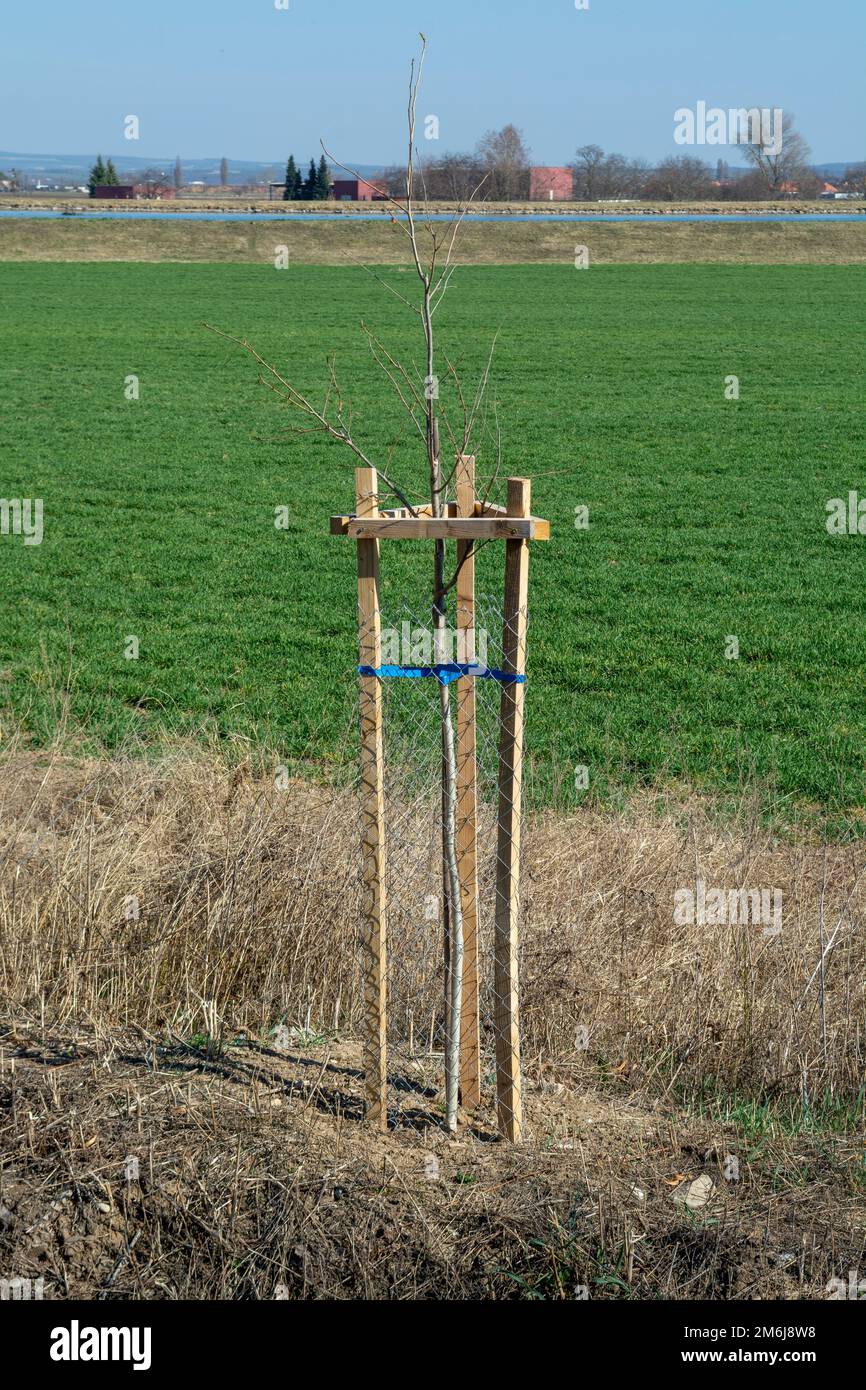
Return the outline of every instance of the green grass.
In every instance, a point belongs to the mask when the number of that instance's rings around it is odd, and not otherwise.
[[[503,472],[533,476],[533,510],[552,520],[553,540],[533,547],[527,741],[542,786],[570,788],[575,763],[587,763],[596,792],[673,779],[725,794],[759,783],[785,816],[816,806],[840,817],[865,801],[866,537],[827,535],[825,502],[866,484],[863,462],[863,271],[857,267],[659,265],[574,269],[569,266],[470,267],[458,272],[438,323],[441,343],[472,385],[499,330],[492,386],[502,438]],[[2,496],[44,497],[46,536],[39,548],[0,536],[0,574],[5,600],[0,646],[6,704],[39,741],[50,738],[66,692],[70,721],[101,747],[183,731],[263,740],[289,759],[311,749],[326,762],[342,758],[355,652],[354,556],[352,543],[328,537],[328,515],[353,505],[352,458],[335,443],[287,431],[294,418],[257,380],[251,360],[201,327],[203,319],[249,337],[304,390],[321,400],[327,353],[333,348],[359,439],[418,495],[424,490],[422,457],[357,325],[363,317],[397,355],[419,359],[417,329],[405,308],[359,268],[104,264],[0,264]],[[420,547],[392,542],[384,554],[385,609],[423,605],[430,556]],[[478,559],[483,588],[497,584],[502,551],[490,545]],[[724,400],[724,377],[739,375],[741,400]],[[140,401],[123,398],[128,373],[141,378]],[[411,275],[385,269],[389,284],[409,292]],[[141,639],[138,662],[123,657],[128,633]],[[272,524],[278,505],[291,509],[288,533]],[[590,529],[575,530],[574,510],[589,505]],[[482,476],[492,460],[490,432],[479,449]],[[740,660],[724,658],[728,634],[739,638]]]
[[[716,1078],[707,1078],[706,1085],[698,1095],[683,1090],[680,1100],[693,1113],[727,1125],[735,1125],[747,1139],[755,1142],[806,1135],[846,1134],[861,1131],[866,1117],[866,1088],[861,1088],[856,1095],[837,1095],[827,1091],[811,1098],[757,1097],[726,1090]]]

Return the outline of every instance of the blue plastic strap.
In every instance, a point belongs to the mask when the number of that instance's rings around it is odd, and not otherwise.
[[[505,684],[515,684],[526,683],[526,674],[513,673],[468,663],[464,664],[452,663],[440,663],[433,666],[407,667],[396,665],[382,665],[378,667],[367,665],[359,665],[357,669],[361,676],[375,676],[381,678],[422,678],[435,677],[441,684],[446,685],[466,675],[493,679]]]

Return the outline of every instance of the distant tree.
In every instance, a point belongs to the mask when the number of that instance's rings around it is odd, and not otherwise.
[[[377,175],[375,181],[387,191],[392,197],[406,197],[406,170],[397,166],[388,166]],[[425,186],[428,190],[428,196],[432,198],[438,196],[430,190],[427,180],[430,170],[425,166],[424,173]]]
[[[505,201],[528,197],[530,152],[519,129],[510,123],[498,131],[488,131],[478,144],[476,153],[483,170],[489,173],[489,179],[484,191],[486,197],[494,200]]]
[[[575,197],[580,200],[593,200],[601,196],[598,190],[600,182],[600,170],[605,157],[601,146],[590,144],[579,148],[576,153],[574,166],[574,189]]]
[[[745,169],[737,170],[732,173],[732,186],[731,193],[738,201],[759,201],[766,200],[771,196],[768,191],[766,182],[760,173],[750,166]]]
[[[328,200],[330,196],[331,184],[331,178],[326,158],[323,153],[320,158],[316,174],[316,192],[315,196],[320,200]]]
[[[628,171],[629,185],[628,196],[638,198],[642,196],[646,183],[651,171],[648,161],[642,158],[634,158],[629,161]]]
[[[154,168],[147,168],[138,175],[135,181],[143,191],[145,196],[149,198],[159,197],[171,187],[165,172]]]
[[[89,173],[88,181],[90,192],[90,197],[94,196],[94,187],[106,185],[106,166],[102,158],[101,154],[99,154]]]
[[[613,153],[606,156],[598,171],[599,181],[598,185],[599,189],[598,197],[605,199],[621,199],[637,196],[641,192],[648,173],[648,166],[641,161],[630,160],[621,154]]]
[[[175,190],[178,191],[183,187],[183,173],[181,161],[179,156],[177,156],[175,162],[173,174],[173,182]]]
[[[861,162],[851,165],[846,168],[842,177],[841,186],[844,191],[858,194],[861,198],[866,196],[866,164]]]
[[[221,158],[220,165],[220,171],[219,176],[220,180],[220,184],[223,188],[229,185],[229,177],[228,162],[225,156]]]
[[[577,150],[573,167],[575,197],[582,200],[619,199],[639,196],[648,173],[648,167],[643,160],[631,160],[620,154],[606,154],[598,145],[586,145]]]
[[[642,196],[648,199],[662,201],[686,200],[697,201],[711,196],[711,169],[702,160],[689,156],[679,156],[666,159],[650,172],[644,185]]]
[[[466,201],[475,194],[481,184],[479,197],[490,196],[484,168],[476,155],[466,153],[450,152],[415,168],[429,200]],[[387,167],[382,173],[375,176],[374,182],[386,188],[393,197],[402,198],[406,197],[406,167]]]
[[[287,201],[292,200],[296,200],[299,196],[299,189],[301,181],[301,177],[293,155],[290,155],[287,162],[285,174],[285,183],[283,199]]]
[[[787,185],[792,185],[804,196],[802,185],[817,185],[817,180],[809,165],[810,149],[805,139],[795,128],[793,113],[786,113],[783,117],[781,131],[774,142],[766,144],[755,142],[745,146],[746,158],[763,181],[768,194],[773,196],[792,191]]]
[[[317,182],[318,176],[315,160],[311,158],[307,177],[303,182],[301,193],[301,199],[308,201],[316,200],[317,196]]]
[[[104,184],[110,186],[118,186],[120,182],[113,161],[109,159],[106,166]]]

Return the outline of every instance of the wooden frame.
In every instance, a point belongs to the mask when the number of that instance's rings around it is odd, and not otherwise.
[[[522,1130],[522,1105],[520,1072],[518,936],[519,872],[525,683],[502,684],[500,712],[499,787],[495,905],[494,992],[498,1120],[502,1132],[513,1142],[519,1142]],[[503,669],[511,673],[525,671],[529,548],[526,540],[511,540],[507,543],[503,616]],[[512,477],[508,481],[508,511],[517,517],[529,514],[530,480]]]
[[[443,504],[443,516],[434,518],[430,505],[379,511],[377,470],[369,467],[356,469],[356,512],[330,518],[331,534],[347,536],[357,543],[359,652],[361,666],[377,668],[381,665],[380,539],[455,539],[458,559],[456,591],[460,662],[469,663],[475,658],[475,542],[501,538],[506,544],[503,622],[503,670],[513,674],[525,674],[529,540],[549,540],[549,522],[530,515],[530,480],[509,477],[506,509],[475,498],[475,457],[459,456],[455,469],[457,500]],[[522,1108],[520,1069],[518,949],[519,872],[525,683],[502,683],[500,713],[494,963],[497,1110],[500,1132],[515,1143],[522,1137]],[[363,943],[365,1100],[368,1120],[384,1130],[387,1123],[387,911],[385,877],[384,759],[381,686],[377,676],[359,675],[363,882]],[[474,678],[463,678],[456,691],[457,737],[457,851],[463,926],[460,1089],[462,1105],[470,1110],[481,1102],[481,1056],[480,1052],[477,833],[476,711]]]
[[[455,517],[418,517],[388,518],[368,520],[358,517],[349,520],[347,530],[351,538],[435,539],[451,539],[462,541],[497,539],[513,540],[549,539],[549,524],[530,517],[513,520],[507,517]]]
[[[359,676],[363,902],[364,1053],[367,1117],[383,1131],[387,1126],[387,956],[384,803],[384,760],[382,726],[382,693],[377,677]],[[381,659],[381,636],[379,542],[375,539],[360,539],[357,548],[359,647],[360,663],[378,667]],[[359,515],[378,515],[377,472],[373,468],[356,469],[356,505]]]
[[[463,925],[463,952],[460,1045],[460,1098],[464,1108],[471,1110],[481,1104],[481,1068],[478,959],[479,953],[478,928],[476,722],[475,680],[460,680],[457,687],[457,808],[456,812],[457,854]],[[470,664],[476,657],[475,559],[472,541],[457,542],[458,573],[456,587],[458,646],[457,661]],[[462,455],[457,460],[455,477],[458,515],[471,516],[475,505],[475,457]]]
[[[441,538],[462,540],[523,538],[544,541],[549,539],[549,521],[537,517],[509,518],[507,509],[477,500],[472,503],[472,512],[459,510],[459,502],[446,502],[443,517],[434,518],[429,504],[417,507],[414,516],[406,507],[380,512],[375,521],[357,514],[334,516],[330,518],[330,530],[333,535],[348,535],[354,538]]]

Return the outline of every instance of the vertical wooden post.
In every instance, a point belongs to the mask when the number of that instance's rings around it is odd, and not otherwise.
[[[457,855],[461,897],[463,933],[463,956],[460,1055],[460,1083],[461,1103],[468,1109],[477,1107],[481,1100],[481,1080],[478,961],[477,795],[476,782],[476,694],[474,678],[464,678],[457,682]],[[471,542],[457,542],[458,575],[456,588],[458,645],[457,662],[472,662],[475,658],[475,560]],[[457,458],[456,475],[457,516],[473,517],[475,498],[475,456],[462,455]]]
[[[387,1050],[386,1046],[387,960],[384,822],[384,771],[381,688],[378,677],[361,675],[359,681],[363,890],[362,916],[363,948],[365,1096],[368,1120],[383,1130],[387,1127]],[[360,664],[378,667],[381,661],[381,633],[378,540],[357,540],[358,608]],[[378,517],[377,470],[365,467],[356,469],[356,514],[360,517]]]
[[[511,1141],[519,1142],[522,1130],[518,982],[518,939],[519,869],[523,757],[524,683],[502,684],[500,716],[499,777],[495,918],[494,977],[497,1090],[497,1108],[500,1131]],[[529,546],[527,541],[509,540],[506,544],[503,627],[503,669],[508,672],[525,673]],[[522,478],[508,478],[507,511],[510,516],[527,517],[530,513],[530,480]]]

